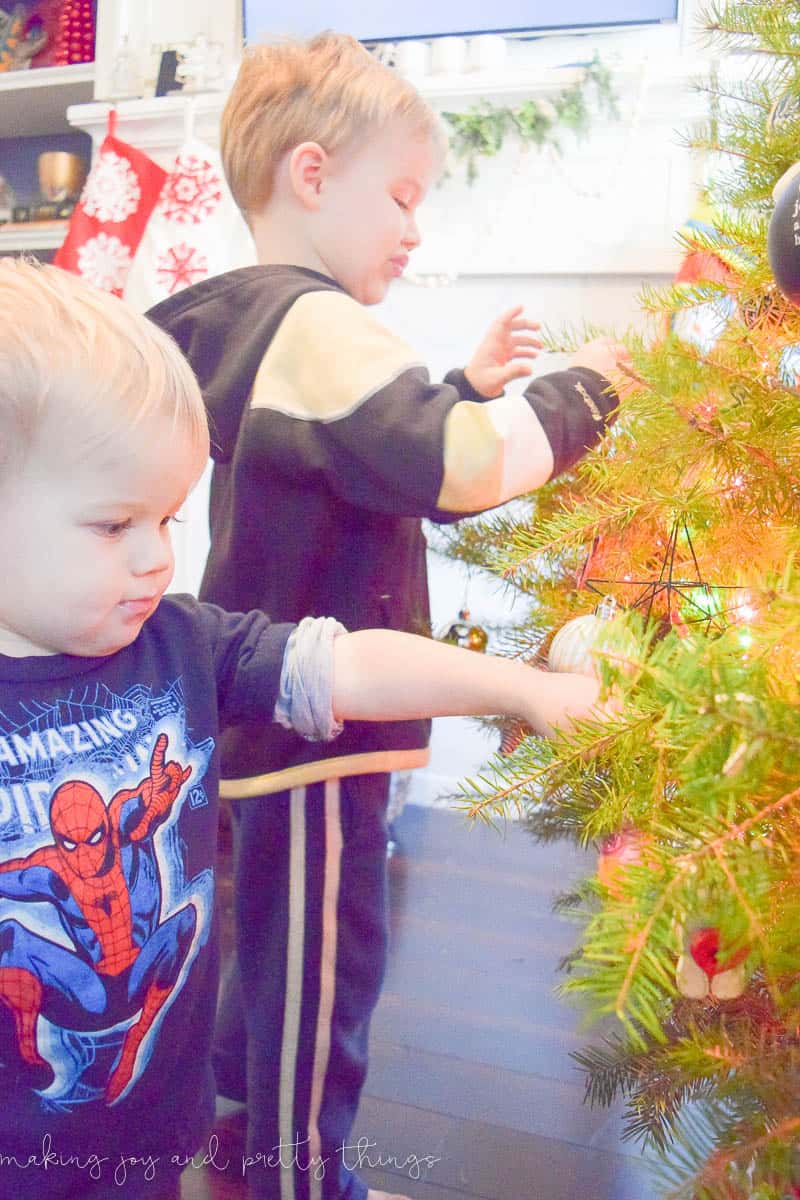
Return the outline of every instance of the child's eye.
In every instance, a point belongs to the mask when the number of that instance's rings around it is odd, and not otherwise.
[[[168,525],[172,523],[183,523],[183,519],[178,516],[173,514],[174,515],[169,515],[164,518],[161,523],[162,527]]]
[[[130,527],[131,523],[129,518],[125,520],[114,522],[99,522],[94,525],[95,530],[103,536],[108,537],[117,537]]]
[[[408,211],[409,206],[407,202],[402,199],[398,197],[394,197],[396,204],[404,211]]]

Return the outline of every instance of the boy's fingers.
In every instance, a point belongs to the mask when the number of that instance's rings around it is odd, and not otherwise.
[[[515,379],[525,377],[532,374],[532,368],[523,363],[514,363],[503,369],[501,375],[503,384],[507,383]]]
[[[506,337],[511,341],[525,341],[542,345],[542,339],[536,335],[536,329],[514,329],[507,331]]]

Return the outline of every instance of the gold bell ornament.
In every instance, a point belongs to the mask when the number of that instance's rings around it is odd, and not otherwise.
[[[457,620],[441,628],[435,635],[436,639],[452,645],[482,653],[486,651],[488,640],[488,634],[484,627],[471,623],[469,610],[465,607],[459,611]]]

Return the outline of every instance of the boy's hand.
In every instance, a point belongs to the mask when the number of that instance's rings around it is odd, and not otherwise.
[[[570,361],[570,366],[592,368],[611,382],[620,401],[635,387],[635,380],[624,372],[632,370],[632,359],[627,347],[609,337],[600,337],[585,343],[574,353]]]
[[[542,347],[542,341],[530,335],[541,327],[538,323],[530,321],[522,315],[524,308],[520,305],[508,310],[493,322],[477,348],[464,372],[468,381],[475,390],[488,398],[494,398],[502,394],[505,387],[511,380],[530,375],[533,369],[520,359],[534,359]]]
[[[536,732],[547,736],[557,729],[568,729],[574,719],[580,720],[591,716],[595,718],[611,714],[608,705],[599,704],[600,684],[595,676],[566,672],[547,673],[535,683],[531,680],[531,693],[530,708],[527,720]]]

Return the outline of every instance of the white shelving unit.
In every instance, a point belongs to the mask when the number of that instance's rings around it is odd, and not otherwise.
[[[54,67],[46,67],[0,73],[0,138],[15,138],[67,132],[72,128],[67,120],[66,111],[69,106],[88,102],[93,98],[95,69],[93,63]]]
[[[68,223],[64,221],[54,221],[52,222],[32,223],[13,225],[0,225],[0,254],[17,253],[25,251],[57,250],[63,241]]]
[[[69,106],[86,103],[93,98],[95,72],[94,63],[53,67],[46,67],[0,73],[0,139],[19,139],[27,137],[74,132],[66,116]],[[66,231],[66,222],[35,222],[21,225],[0,225],[0,254],[56,250],[60,246]]]

